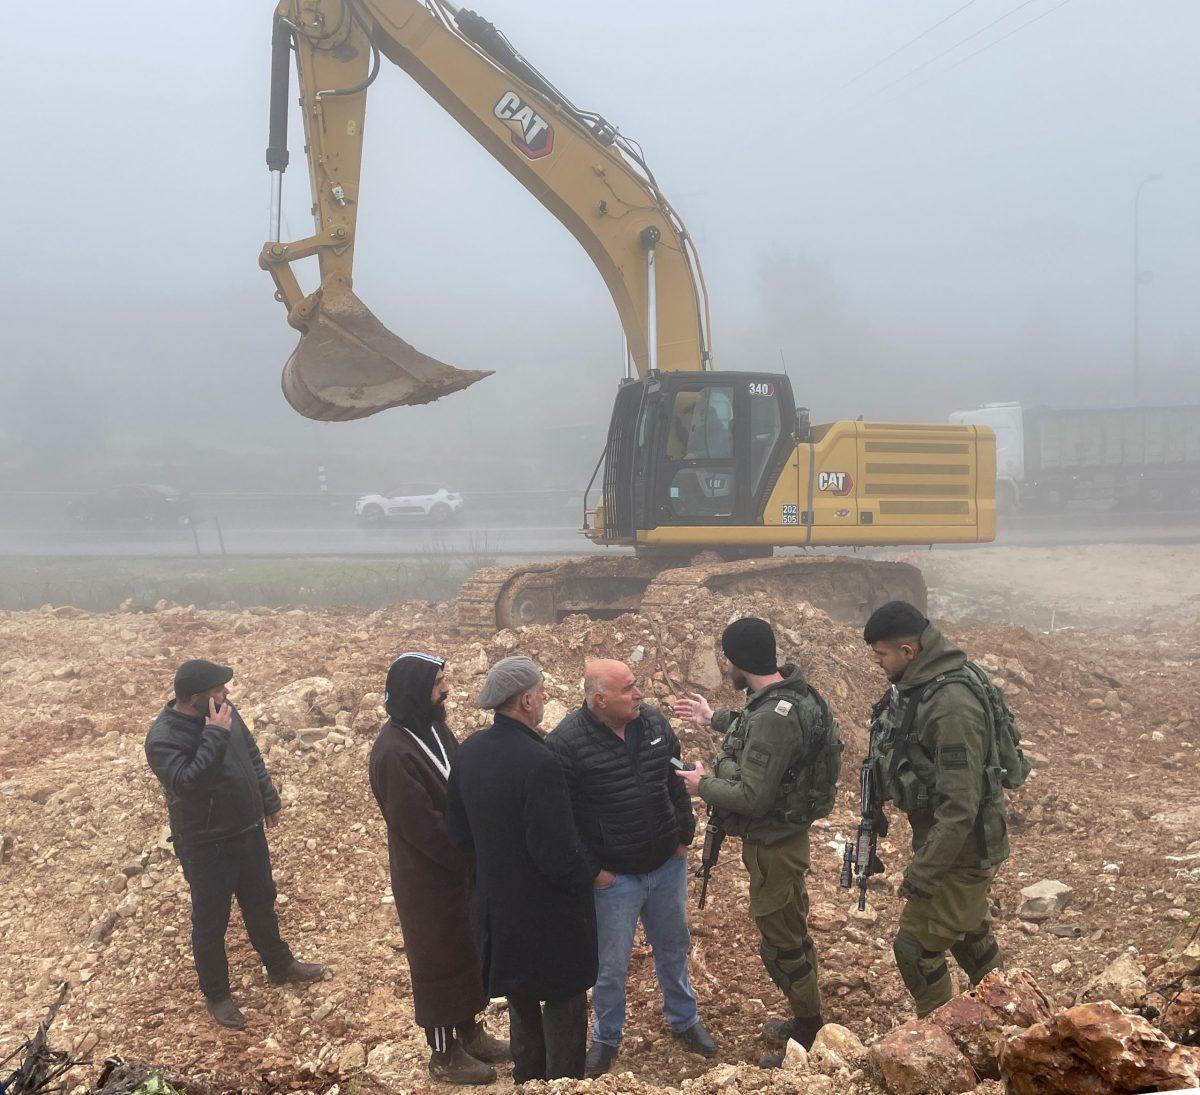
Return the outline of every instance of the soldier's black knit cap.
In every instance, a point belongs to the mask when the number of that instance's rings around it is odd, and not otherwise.
[[[770,676],[778,671],[776,642],[772,627],[760,618],[748,617],[735,621],[726,628],[722,636],[722,650],[731,664],[743,672],[759,676]]]

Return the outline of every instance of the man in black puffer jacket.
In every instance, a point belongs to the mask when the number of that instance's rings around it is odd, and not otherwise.
[[[280,935],[274,905],[276,896],[264,828],[278,824],[282,804],[248,728],[227,699],[232,670],[198,658],[180,665],[174,680],[175,699],[163,707],[144,742],[148,763],[165,790],[173,843],[191,892],[193,952],[200,986],[214,1021],[237,1030],[245,1026],[245,1016],[231,999],[225,940],[233,899],[236,895],[251,942],[260,955],[273,985],[316,980],[325,974],[324,965],[298,962]]]
[[[688,979],[687,964],[690,941],[686,917],[686,856],[695,831],[695,817],[681,781],[672,778],[671,758],[679,758],[680,746],[665,717],[644,704],[632,670],[621,662],[604,660],[591,663],[585,675],[585,704],[562,720],[546,741],[564,769],[578,829],[595,874],[594,890],[599,950],[599,972],[591,999],[596,1018],[584,1073],[591,1078],[609,1070],[619,1048],[625,1016],[626,984],[634,934],[640,918],[651,946],[666,1019],[674,1034],[693,1052],[712,1058],[718,1049],[699,1020],[695,996]]]

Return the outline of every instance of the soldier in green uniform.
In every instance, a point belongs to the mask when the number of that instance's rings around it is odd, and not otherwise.
[[[790,1002],[792,1018],[767,1022],[763,1032],[773,1041],[784,1043],[791,1037],[809,1049],[821,1024],[816,951],[807,926],[809,904],[804,877],[810,865],[809,826],[833,808],[842,742],[826,704],[793,664],[778,666],[774,632],[764,620],[746,618],[733,622],[721,636],[733,686],[749,694],[743,711],[714,710],[699,694],[677,701],[675,715],[724,735],[714,774],[707,774],[701,765],[677,773],[693,796],[701,798],[728,834],[741,837],[743,861],[750,875],[750,910],[761,935],[760,955],[768,973]],[[782,1056],[764,1058],[763,1067],[779,1067]]]
[[[906,900],[893,947],[899,972],[915,1003],[918,1016],[924,1016],[952,998],[952,984],[946,958],[948,949],[974,985],[1002,961],[992,930],[988,890],[999,866],[1009,855],[1003,785],[1016,785],[999,763],[996,728],[990,700],[991,686],[969,664],[964,653],[945,638],[912,604],[892,601],[874,612],[864,628],[864,640],[892,686],[874,708],[870,734],[870,765],[881,802],[893,802],[908,816],[912,829],[913,857],[905,870],[899,892]]]

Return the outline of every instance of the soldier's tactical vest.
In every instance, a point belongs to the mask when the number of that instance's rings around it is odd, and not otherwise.
[[[831,812],[836,801],[837,783],[840,772],[840,756],[844,745],[829,707],[817,691],[810,686],[805,694],[789,688],[774,688],[770,693],[771,702],[788,701],[793,705],[789,716],[797,723],[797,740],[807,740],[800,718],[801,700],[810,697],[815,700],[820,712],[809,747],[794,758],[786,771],[771,812],[771,819],[777,827],[805,828]],[[746,724],[753,711],[743,710],[733,720],[722,741],[721,752],[714,774],[719,778],[736,778],[746,743]],[[746,827],[756,827],[754,820],[739,826],[739,819],[726,818],[725,829],[733,835],[745,835]]]
[[[988,737],[980,810],[975,823],[976,842],[981,866],[993,865],[988,852],[1000,846],[1006,827],[1003,792],[1023,785],[1031,768],[1020,747],[1015,717],[1000,689],[993,685],[985,670],[970,661],[962,667],[937,676],[923,686],[905,692],[901,703],[893,708],[890,691],[874,706],[869,730],[872,779],[882,801],[892,801],[906,814],[932,814],[938,805],[936,759],[928,754],[912,731],[919,705],[948,683],[960,683],[971,689],[984,711]]]

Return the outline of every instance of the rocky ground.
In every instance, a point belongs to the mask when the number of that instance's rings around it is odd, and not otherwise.
[[[752,612],[776,623],[783,646],[830,701],[848,741],[842,794],[834,814],[814,828],[811,892],[826,1016],[868,1043],[912,1016],[889,949],[900,906],[894,892],[905,857],[905,825],[896,822],[880,853],[890,869],[861,916],[837,883],[842,841],[855,824],[855,767],[863,752],[865,715],[883,686],[856,632],[810,608],[753,596],[717,597],[696,589],[671,614],[502,632],[486,642],[454,638],[447,607],[405,603],[382,611],[202,611],[165,605],[155,612],[90,615],[66,607],[0,615],[0,878],[7,898],[0,912],[0,1058],[31,1034],[62,980],[71,985],[51,1040],[94,1063],[71,1074],[80,1093],[109,1053],[148,1060],[213,1080],[215,1091],[438,1091],[424,1070],[428,1049],[412,1022],[404,948],[389,894],[384,829],[366,783],[366,756],[380,721],[385,666],[401,650],[428,648],[451,658],[451,721],[462,736],[484,722],[471,703],[489,663],[508,653],[529,653],[547,669],[551,723],[578,701],[583,666],[593,656],[631,661],[652,701],[665,707],[679,690],[695,688],[723,701],[713,639],[731,618]],[[1173,978],[1200,971],[1161,956],[1200,905],[1200,803],[1195,792],[1200,730],[1200,621],[1183,611],[1156,625],[1141,614],[1046,635],[1007,624],[945,621],[945,629],[1004,683],[1036,771],[1011,801],[1012,855],[996,885],[998,937],[1010,965],[1028,968],[1053,1006],[1069,1006],[1113,960],[1127,954],[1146,976],[1149,1004],[1163,1011]],[[162,794],[145,766],[141,743],[179,661],[201,655],[235,666],[234,701],[255,730],[285,803],[284,824],[270,833],[284,930],[299,956],[329,962],[332,977],[307,989],[269,989],[235,913],[230,946],[236,996],[251,1019],[244,1033],[216,1029],[203,1014],[189,961],[187,892],[166,836]],[[745,912],[747,879],[732,841],[715,873],[706,910],[693,910],[693,977],[705,1021],[723,1048],[716,1066],[683,1053],[661,1023],[649,950],[639,942],[633,961],[626,1037],[614,1075],[581,1087],[604,1091],[755,1089],[877,1091],[880,1074],[853,1066],[830,1088],[748,1068],[766,1050],[756,1030],[780,1003],[758,960],[756,931]],[[1021,889],[1048,879],[1070,889],[1063,910],[1038,924],[1018,916]],[[709,760],[716,740],[681,726],[685,759]],[[504,1012],[496,1003],[488,1025],[503,1033]]]

